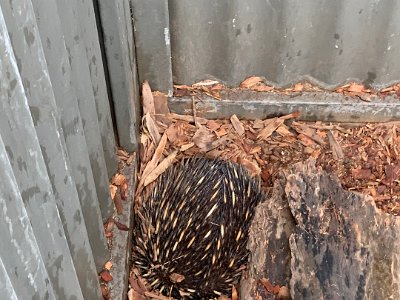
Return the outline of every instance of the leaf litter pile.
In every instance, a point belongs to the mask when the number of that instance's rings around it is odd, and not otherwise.
[[[372,196],[378,208],[390,214],[400,216],[400,122],[394,122],[378,124],[337,124],[317,122],[301,122],[297,120],[299,113],[295,112],[288,115],[262,120],[239,120],[235,114],[228,120],[210,120],[197,116],[195,109],[193,115],[180,115],[168,112],[166,95],[158,92],[152,92],[147,82],[143,83],[143,110],[142,131],[140,139],[138,183],[135,198],[135,206],[138,207],[151,192],[154,181],[172,164],[185,157],[200,155],[210,158],[220,158],[232,161],[244,166],[252,176],[261,176],[262,186],[268,194],[281,170],[299,162],[314,159],[318,165],[339,178],[344,188]],[[130,286],[129,299],[169,299],[152,291],[146,285],[137,269],[132,268],[129,280]],[[219,87],[213,91],[201,85],[193,87],[176,86],[175,88],[181,96],[188,95],[196,96],[199,92],[218,98]],[[367,93],[377,95],[377,93],[349,84],[339,91],[345,93],[361,93],[356,96],[365,98]],[[255,88],[261,91],[267,91],[266,85],[253,77],[242,83],[241,88]],[[278,294],[280,287],[266,287],[261,278],[261,283],[268,292]],[[395,86],[382,93],[397,94],[400,89]],[[230,299],[237,299],[237,293],[234,287]],[[305,88],[294,85],[291,91]],[[305,85],[308,90],[312,87]],[[195,96],[193,102],[195,108]]]

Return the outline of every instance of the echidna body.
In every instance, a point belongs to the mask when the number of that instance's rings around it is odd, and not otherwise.
[[[146,201],[137,215],[134,235],[133,264],[141,270],[142,275],[154,289],[166,295],[181,298],[208,299],[230,294],[232,285],[239,280],[243,267],[246,263],[248,254],[246,247],[248,238],[248,231],[256,206],[263,198],[259,181],[251,178],[243,168],[235,164],[220,160],[212,160],[198,157],[187,159],[169,168],[157,181],[150,198]]]

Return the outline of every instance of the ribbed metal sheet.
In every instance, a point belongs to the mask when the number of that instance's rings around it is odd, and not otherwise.
[[[282,86],[307,78],[312,80],[327,88],[331,88],[349,80],[356,80],[377,88],[389,85],[400,80],[400,66],[398,59],[400,48],[400,2],[395,0],[302,0],[284,0],[280,1],[266,0],[243,1],[239,0],[189,0],[185,1],[169,0],[169,7],[173,78],[175,83],[190,84],[207,78],[214,77],[232,86],[236,86],[246,77],[253,75],[263,76],[269,81]]]
[[[55,1],[37,0],[0,0],[0,238],[0,299],[102,299],[98,274],[110,256],[104,234],[103,220],[113,215],[113,205],[108,188],[109,177],[116,172],[115,140],[105,74],[94,8],[92,0],[59,0]]]

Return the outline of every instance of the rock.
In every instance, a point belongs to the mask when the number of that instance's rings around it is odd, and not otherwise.
[[[290,170],[283,173],[282,178],[275,183],[272,197],[257,208],[257,214],[252,225],[248,247],[252,253],[248,276],[241,281],[241,290],[243,299],[251,299],[250,293],[262,295],[264,299],[275,299],[257,285],[259,279],[265,277],[274,285],[279,284],[289,286],[292,299],[400,299],[400,218],[385,213],[377,209],[372,198],[368,196],[354,193],[344,190],[337,179],[316,167],[312,160],[304,164],[297,164]],[[250,281],[253,285],[252,290],[248,288]]]

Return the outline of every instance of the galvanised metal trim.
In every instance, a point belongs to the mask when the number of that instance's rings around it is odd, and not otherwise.
[[[296,96],[273,94],[258,94],[256,99],[240,97],[234,100],[230,99],[218,100],[208,97],[201,100],[196,100],[196,104],[197,116],[209,119],[228,119],[234,114],[243,119],[264,119],[288,114],[294,112],[300,112],[299,120],[311,121],[342,122],[384,122],[400,120],[400,99],[387,97],[386,101],[375,100],[370,102],[366,102],[355,99],[347,99],[340,94],[326,93],[304,93]],[[174,97],[169,99],[169,107],[173,113],[193,115],[193,101],[191,97],[178,98]]]

